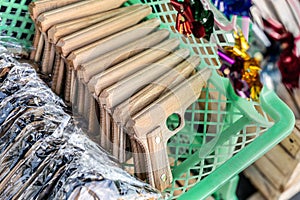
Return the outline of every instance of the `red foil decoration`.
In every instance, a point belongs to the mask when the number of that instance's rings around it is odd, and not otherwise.
[[[192,31],[195,36],[195,37],[200,38],[205,37],[206,35],[206,31],[204,25],[200,22],[195,21],[194,23],[193,21],[193,27],[194,27]]]
[[[189,36],[191,33],[192,35],[191,25],[193,25],[189,23],[181,13],[178,13],[176,20],[176,29],[182,34]]]
[[[184,0],[184,2],[178,2],[175,0],[171,0],[172,5],[178,13],[176,19],[176,30],[180,33],[187,36],[194,34],[196,38],[201,38],[205,36],[206,36],[206,31],[202,23],[198,21],[196,21],[193,15],[193,13],[191,9],[190,1],[188,0]]]
[[[180,33],[185,35],[188,36],[193,33],[192,32],[194,19],[190,5],[190,2],[186,0],[185,1],[181,3],[174,0],[170,0],[172,5],[178,13],[176,19],[176,28]]]
[[[282,52],[280,56],[279,60],[277,64],[282,76],[282,82],[289,88],[299,88],[300,65],[300,59],[297,55],[296,51],[297,51],[295,43],[299,40],[299,37],[296,38],[289,32],[277,21],[273,19],[269,19],[265,20],[264,18],[264,23],[265,29],[269,36],[273,39],[281,42]]]
[[[300,63],[300,59],[293,53],[289,50],[284,50],[281,54],[278,62],[278,66],[282,76],[282,82],[289,88],[299,88]]]

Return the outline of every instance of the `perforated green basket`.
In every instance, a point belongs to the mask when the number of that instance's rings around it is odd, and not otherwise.
[[[260,104],[248,101],[237,96],[228,80],[221,77],[214,71],[207,85],[203,90],[201,98],[186,111],[185,118],[186,127],[169,140],[169,156],[174,180],[170,186],[165,192],[170,194],[170,199],[203,199],[211,194],[281,141],[292,131],[295,122],[293,113],[276,95],[275,93],[264,88],[260,98]],[[169,29],[172,37],[178,38],[181,42],[181,47],[190,49],[195,54],[199,55],[202,60],[199,69],[206,67],[217,69],[220,65],[216,51],[216,46],[227,46],[233,44],[232,33],[215,29],[210,43],[193,37],[186,38],[177,33],[174,27],[177,12],[170,7],[169,0],[141,0],[130,0],[127,4],[145,3],[152,6],[153,14],[148,18],[157,17],[163,22],[161,28]],[[30,22],[28,14],[24,14],[28,0],[1,0],[1,35],[13,36],[25,43],[32,41],[33,27]],[[225,21],[221,14],[217,14],[221,21]]]
[[[3,36],[7,36],[12,37],[18,39],[18,43],[19,41],[23,46],[28,47],[31,45],[31,41],[33,40],[34,29],[34,25],[32,23],[30,16],[28,12],[28,7],[27,5],[32,1],[30,0],[0,0],[0,35]],[[8,39],[10,38],[5,38]]]

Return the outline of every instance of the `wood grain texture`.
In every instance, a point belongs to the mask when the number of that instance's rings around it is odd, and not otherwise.
[[[138,23],[140,21],[145,17],[151,13],[151,8],[148,6],[130,6],[136,8],[130,11],[116,16],[86,28],[78,31],[72,34],[66,36],[60,39],[57,43],[57,51],[61,53],[63,56],[67,57],[71,51],[75,50],[98,40],[125,29],[133,25]]]
[[[98,135],[98,131],[100,127],[100,125],[99,120],[97,112],[99,112],[99,110],[98,103],[97,103],[95,98],[94,97],[90,97],[90,106],[89,119],[88,132],[96,134],[97,133]]]
[[[71,95],[72,79],[72,73],[73,73],[71,68],[69,64],[67,63],[65,63],[66,67],[65,66],[66,70],[65,86],[64,89],[64,100],[68,103],[70,103],[71,99]]]
[[[29,6],[29,12],[33,20],[37,19],[37,18],[40,14],[45,12],[48,11],[61,7],[74,3],[82,1],[83,0],[38,0],[40,1],[35,1],[30,3]]]
[[[119,105],[114,109],[114,120],[124,125],[126,124],[131,115],[133,116],[154,101],[159,98],[159,96],[166,92],[166,89],[170,89],[177,85],[190,76],[191,74],[200,63],[200,57],[194,56],[189,58],[185,61],[181,63],[173,69],[168,72],[159,78],[148,85],[133,96]]]
[[[65,84],[64,79],[66,68],[65,62],[63,58],[61,58],[60,61],[58,69],[57,84],[56,83],[55,93],[60,96],[61,94],[62,96],[63,87]]]
[[[122,8],[114,9],[110,11],[98,13],[93,15],[91,15],[77,19],[53,25],[48,31],[48,38],[49,42],[56,44],[59,40],[61,38],[68,35],[87,27],[103,21],[125,12],[130,11],[128,10],[133,9],[130,7],[124,7]]]
[[[99,96],[103,89],[135,73],[140,70],[141,70],[166,56],[179,46],[171,39],[165,41],[138,54],[98,74],[93,77],[89,82],[89,89],[91,93],[95,93],[96,96]],[[182,57],[184,57],[188,53],[183,53]]]
[[[54,68],[52,74],[52,84],[51,88],[54,92],[56,90],[57,84],[59,73],[59,69],[61,60],[61,56],[58,54],[56,54],[55,59]]]
[[[34,60],[35,58],[36,53],[38,46],[41,35],[41,33],[36,25],[35,26],[35,32],[33,42],[32,50],[30,54],[30,60]]]
[[[299,135],[298,131],[299,121],[297,121],[294,130],[289,137],[285,139],[278,145],[268,152],[261,158],[254,163],[255,164],[244,171],[244,172],[251,181],[258,189],[267,199],[275,200],[280,199],[288,199],[298,192],[299,192],[300,174],[300,161],[298,157],[297,159],[298,145]]]
[[[159,26],[159,19],[151,19],[119,32],[105,38],[92,43],[76,50],[71,52],[67,59],[70,63],[73,68],[76,69],[81,65],[98,57],[99,56],[125,45],[143,37],[144,37],[155,29]]]
[[[113,118],[115,122],[119,126],[118,130],[123,128],[131,116],[133,116],[136,114],[155,100],[161,95],[165,92],[166,88],[170,88],[177,85],[190,75],[195,68],[195,67],[199,65],[200,61],[199,57],[193,57],[188,59],[179,65],[175,68],[162,76],[150,84],[116,107],[113,111]],[[122,133],[113,133],[116,141],[120,140],[125,137]],[[187,51],[180,55],[184,58],[188,55],[189,51]],[[125,148],[124,143],[123,146],[120,146],[120,150]],[[120,154],[119,157],[123,157]]]
[[[35,54],[34,61],[37,62],[41,61],[42,53],[42,52],[44,48],[45,41],[44,36],[44,34],[41,34],[39,38],[39,40],[36,50]]]
[[[126,78],[119,81],[115,84],[103,90],[99,97],[100,102],[106,105],[109,109],[113,108],[127,99],[133,95],[141,89],[146,86],[150,83],[178,65],[184,58],[179,56],[187,52],[186,49],[180,49],[151,65]],[[178,42],[179,41],[174,40],[174,43]]]
[[[280,194],[270,183],[270,182],[266,180],[262,173],[254,166],[251,166],[244,170],[244,174],[249,178],[250,178],[252,183],[256,186],[265,197],[268,197],[268,199],[273,199],[275,200],[277,196],[281,195]]]
[[[45,34],[44,38],[45,40],[44,45],[45,43],[44,48],[44,49],[42,57],[41,72],[46,75],[49,70],[49,65],[51,50],[51,44],[47,41],[47,37]]]
[[[39,15],[37,19],[38,24],[42,32],[43,32],[47,31],[50,27],[56,24],[74,19],[77,19],[86,16],[110,10],[121,6],[126,0],[87,0],[83,1],[80,1],[69,5],[45,12]]]
[[[79,81],[77,82],[78,86],[78,90],[77,101],[78,114],[83,115],[84,106],[85,94],[86,91],[85,90],[84,84],[83,84]]]
[[[162,159],[164,158],[168,158],[167,153],[167,141],[181,129],[184,127],[184,112],[189,106],[199,98],[202,88],[206,83],[211,74],[211,69],[205,69],[198,72],[177,86],[134,116],[129,121],[127,124],[128,129],[145,149],[145,163],[147,163],[145,170],[149,179],[152,177],[155,181],[153,186],[160,190],[164,190],[169,185],[172,180],[172,176],[168,159]],[[180,124],[175,131],[170,131],[165,125],[167,118],[174,113],[177,113],[180,117]],[[157,157],[163,158],[158,160]]]
[[[49,59],[47,70],[48,71],[45,73],[50,74],[52,73],[55,59],[55,53],[56,55],[55,49],[55,45],[51,44],[50,54]]]
[[[279,191],[269,182],[261,171],[254,166],[251,166],[244,170],[244,174],[248,177],[254,186],[260,190],[258,191],[262,194],[265,199],[272,200],[285,200],[289,199],[299,192],[300,184],[300,176],[299,178],[294,180],[293,184],[289,185],[291,186],[285,190],[281,192]],[[248,200],[256,200],[256,198],[251,198]]]
[[[78,75],[82,80],[83,82],[88,83],[94,75],[98,74],[102,72],[110,67],[115,65],[125,60],[157,44],[162,41],[169,36],[169,32],[166,30],[159,30],[143,38],[137,40],[105,54],[93,60],[86,63],[82,64],[79,70],[78,71]]]

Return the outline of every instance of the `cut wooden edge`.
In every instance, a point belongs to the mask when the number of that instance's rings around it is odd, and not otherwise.
[[[118,105],[114,110],[113,116],[116,121],[124,125],[127,121],[129,116],[132,116],[136,114],[141,110],[142,106],[144,107],[148,105],[157,99],[161,95],[165,93],[167,88],[171,88],[176,86],[180,82],[182,82],[182,79],[188,78],[191,73],[200,62],[200,58],[197,56],[192,56],[181,63],[171,71],[165,74],[155,81],[156,82],[151,83],[143,89],[141,90],[129,99]],[[189,54],[189,50],[185,56],[183,53],[183,57],[190,55]],[[171,80],[168,80],[170,78],[171,76]],[[165,82],[166,79],[168,82]]]
[[[252,165],[246,169],[244,171],[245,176],[249,178],[252,184],[257,188],[258,188],[263,195],[265,197],[269,199],[274,199],[280,195],[280,192],[273,187],[270,183],[264,176],[256,167]]]
[[[300,161],[300,125],[300,121],[298,120],[297,119],[296,124],[291,134],[283,140],[280,144],[286,151],[291,156],[298,161]]]
[[[81,1],[52,10],[43,13],[38,16],[37,20],[36,20],[38,25],[41,29],[44,33],[45,32],[52,26],[57,23],[59,23],[73,19],[82,17],[96,13],[102,12],[116,8],[121,6],[126,0],[101,0],[103,1],[95,0],[84,0],[86,1]]]
[[[263,173],[267,180],[268,180],[270,184],[272,184],[274,188],[279,191],[283,191],[284,190],[284,186],[287,182],[288,181],[288,177],[285,177],[277,167],[273,165],[273,164],[267,157],[263,156],[254,163],[254,166],[262,173]]]
[[[260,192],[266,199],[275,200],[285,200],[289,199],[299,192],[300,186],[300,176],[296,177],[290,184],[290,186],[283,191],[281,192],[274,188],[272,185],[260,171],[254,166],[251,166],[244,170],[244,174],[249,178],[251,182]],[[256,200],[254,195],[253,199],[248,199],[251,200]]]
[[[83,0],[38,0],[40,1],[31,2],[28,7],[29,12],[33,19],[34,20],[42,13],[50,10],[57,9],[55,8],[66,6],[66,5],[81,1]]]
[[[83,82],[88,83],[93,76],[101,72],[114,65],[123,61],[128,58],[137,54],[150,47],[151,47],[160,42],[169,36],[169,31],[165,30],[161,30],[156,32],[155,32],[145,37],[130,43],[121,47],[114,51],[109,52],[89,62],[85,63],[81,65],[79,71],[78,69],[78,74],[80,74],[83,78]],[[102,62],[103,64],[101,65],[98,64]]]
[[[60,39],[57,43],[57,51],[67,57],[71,52],[82,47],[98,40],[105,37],[136,24],[151,13],[152,11],[151,7],[144,5],[145,6],[137,7],[133,11],[123,13],[112,18],[99,23],[93,25],[84,29],[80,30]],[[80,41],[80,45],[75,43]]]
[[[126,12],[127,12],[142,6],[139,4],[135,5],[119,8],[108,11],[98,13],[81,18],[69,21],[68,21],[53,25],[47,32],[48,32],[48,38],[49,42],[54,43],[56,44],[59,40],[61,38],[68,35],[87,27],[93,25],[97,23],[100,23],[110,18]],[[72,29],[69,28],[72,27]],[[68,29],[68,31],[65,30]],[[63,31],[62,33],[60,32]]]
[[[140,66],[137,68],[145,67],[152,64],[157,61],[158,61],[169,54],[179,46],[175,43],[173,39],[168,39],[170,40],[165,40],[165,41],[138,54],[106,70],[102,73],[96,75],[90,80],[89,84],[89,88],[90,92],[95,93],[96,96],[99,96],[102,90],[102,89],[107,87],[106,81],[111,82],[110,75],[116,71],[120,69],[124,70],[123,74],[118,77],[115,81],[115,82],[120,80],[120,77],[124,78],[128,76],[125,74],[129,71],[126,70],[126,65],[133,65],[133,63],[137,63],[136,66]],[[188,49],[185,50],[187,51],[182,51],[182,57],[187,57],[189,53]]]
[[[177,55],[181,55],[177,52],[183,52],[183,49],[179,49],[160,60],[137,72],[132,75],[125,78],[111,86],[103,90],[99,97],[99,101],[106,105],[110,110],[124,101],[132,95],[131,93],[136,91],[132,91],[149,84],[156,78],[157,78],[164,74],[169,70],[174,68],[185,59]],[[149,70],[155,70],[155,73],[148,74],[147,78],[147,82],[141,82],[137,85],[134,84],[142,78],[146,77],[142,75]],[[131,92],[128,93],[128,89],[122,90],[125,88],[129,88]]]
[[[268,159],[282,174],[286,179],[290,179],[292,173],[299,163],[297,160],[296,160],[286,152],[284,148],[283,148],[279,145],[277,145],[268,152],[265,155]]]
[[[137,30],[142,29],[146,29],[147,30],[145,35],[149,34],[150,33],[156,29],[159,25],[160,24],[160,20],[156,18],[153,19],[149,20],[148,20],[132,27],[124,30],[118,33],[114,34],[113,35],[103,39],[101,39],[91,44],[71,52],[67,59],[71,66],[76,70],[78,69],[79,65],[83,64],[84,63],[84,59],[89,58],[95,59],[98,56],[102,55],[102,52],[107,53],[107,51],[103,51],[102,47],[101,49],[102,49],[101,53],[94,54],[99,50],[96,50],[104,44],[107,46],[110,41],[115,41],[121,38],[128,38],[128,35],[131,34]],[[94,56],[90,56],[93,52]],[[134,41],[128,40],[132,43]]]

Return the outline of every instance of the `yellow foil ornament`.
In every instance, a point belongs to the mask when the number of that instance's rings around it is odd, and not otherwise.
[[[232,47],[227,47],[223,48],[229,53],[233,55],[232,56],[236,57],[240,57],[245,60],[249,60],[251,58],[247,52],[249,48],[250,47],[241,30],[237,31],[239,32],[234,32],[235,41],[235,45]]]
[[[262,89],[262,85],[259,81],[257,84],[258,85],[253,85],[250,89],[250,98],[255,101],[258,101],[259,99],[260,94]]]
[[[227,55],[235,59],[239,57],[240,58],[244,61],[243,64],[238,72],[241,73],[241,79],[247,83],[249,87],[250,98],[253,100],[257,101],[259,100],[259,96],[262,88],[262,85],[260,81],[260,75],[261,69],[259,64],[259,60],[251,57],[247,52],[250,47],[241,30],[237,31],[239,32],[234,32],[235,44],[233,47],[225,47],[224,50],[225,50]]]
[[[244,62],[244,72],[242,76],[242,79],[246,81],[251,88],[252,84],[258,80],[259,80],[259,75],[261,71],[261,69],[256,61],[252,58],[249,60]]]

